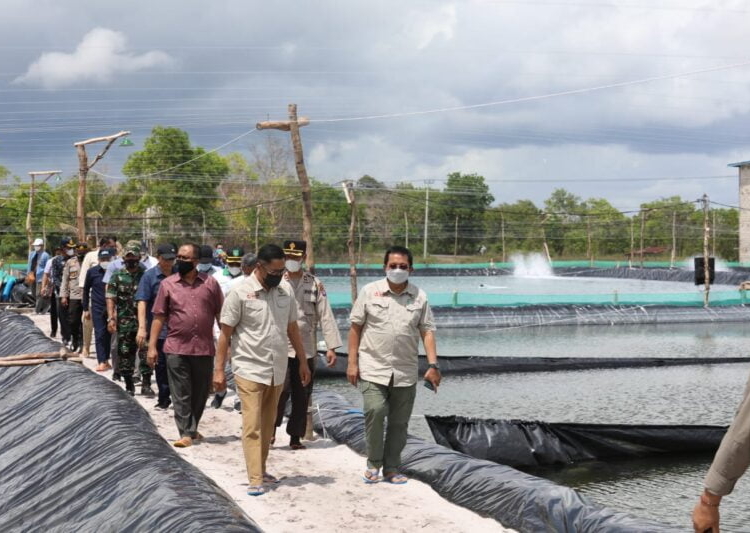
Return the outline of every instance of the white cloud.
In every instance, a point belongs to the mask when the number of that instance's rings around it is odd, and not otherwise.
[[[35,62],[31,64],[25,74],[15,79],[13,83],[20,83],[38,86],[48,89],[57,89],[84,83],[106,84],[111,82],[117,74],[135,72],[151,68],[170,65],[174,62],[169,55],[160,51],[151,51],[138,55],[127,52],[127,39],[123,33],[105,28],[95,28],[86,34],[73,53],[49,52],[42,54]]]
[[[412,33],[417,42],[417,49],[421,50],[426,48],[432,43],[435,38],[439,36],[446,40],[450,40],[454,37],[454,32],[457,22],[457,17],[455,5],[450,4],[442,6],[438,9],[427,11],[413,12],[409,18],[409,22],[406,29],[406,33]]]

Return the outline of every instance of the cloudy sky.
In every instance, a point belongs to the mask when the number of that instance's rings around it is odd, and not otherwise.
[[[246,153],[271,132],[251,132],[258,120],[286,118],[286,104],[293,102],[313,122],[302,130],[309,174],[331,183],[368,174],[388,183],[439,181],[452,171],[482,173],[498,201],[530,199],[540,204],[555,187],[563,187],[583,197],[604,197],[620,209],[636,208],[640,202],[677,194],[692,200],[707,192],[712,200],[737,205],[737,172],[726,164],[750,159],[750,56],[746,37],[750,14],[747,2],[680,0],[480,0],[448,3],[439,0],[319,1],[314,2],[225,0],[211,2],[130,0],[126,2],[3,0],[0,30],[0,163],[19,175],[52,168],[73,174],[78,166],[72,142],[130,129],[135,148],[114,147],[97,169],[117,178],[127,154],[138,148],[155,124],[185,128],[194,143],[212,149],[241,137],[221,150]]]

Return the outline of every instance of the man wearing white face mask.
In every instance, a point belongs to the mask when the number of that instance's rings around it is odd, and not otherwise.
[[[299,363],[295,356],[295,351],[290,342],[288,346],[288,365],[283,391],[279,400],[276,422],[276,428],[281,425],[287,401],[291,398],[291,412],[285,429],[290,437],[290,447],[293,451],[306,449],[301,440],[306,431],[308,402],[312,392],[317,350],[316,334],[317,326],[321,326],[327,349],[326,358],[328,367],[334,366],[336,359],[335,349],[340,347],[342,343],[335,318],[330,307],[325,289],[321,281],[311,273],[302,271],[302,264],[306,257],[306,241],[286,240],[283,244],[286,271],[285,278],[293,288],[298,311],[298,324],[311,374],[310,382],[306,386],[302,385],[299,373]]]
[[[44,271],[46,264],[49,259],[49,254],[44,249],[44,241],[40,238],[33,240],[32,249],[29,254],[27,269],[27,281],[31,290],[33,291],[35,298],[35,310],[37,314],[45,314],[49,309],[49,302],[43,296],[41,292]]]
[[[232,247],[227,252],[226,263],[226,267],[222,269],[214,267],[215,271],[213,275],[218,282],[225,297],[233,284],[234,280],[241,278],[242,274],[242,260],[244,253],[243,247]]]
[[[425,292],[409,282],[409,275],[413,270],[413,258],[409,249],[399,246],[391,246],[386,251],[384,259],[386,278],[366,285],[359,294],[350,314],[351,327],[349,332],[347,378],[352,385],[359,386],[364,399],[365,436],[367,451],[367,468],[362,477],[367,484],[384,480],[393,484],[404,484],[408,481],[399,471],[401,460],[400,454],[406,442],[408,426],[414,402],[418,377],[418,341],[422,338],[429,365],[424,377],[426,386],[436,392],[441,378],[438,366],[433,317]],[[388,420],[384,440],[384,420]]]

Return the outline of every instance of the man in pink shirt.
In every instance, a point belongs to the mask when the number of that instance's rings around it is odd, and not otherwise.
[[[165,323],[169,329],[163,348],[166,355],[168,377],[176,423],[181,437],[172,445],[182,448],[191,446],[194,440],[198,441],[203,438],[197,429],[208,397],[212,379],[215,350],[213,335],[213,322],[218,323],[223,302],[223,296],[219,284],[213,277],[197,271],[196,267],[199,260],[199,247],[194,244],[183,244],[178,251],[175,264],[177,272],[162,281],[152,309],[153,317],[147,360],[151,368],[155,365],[158,355],[156,342]]]

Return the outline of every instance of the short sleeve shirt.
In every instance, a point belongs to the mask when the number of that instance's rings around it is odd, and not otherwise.
[[[135,297],[138,286],[145,272],[140,264],[136,271],[131,273],[124,269],[115,272],[107,285],[106,292],[106,298],[115,300],[118,328],[124,331],[129,331],[136,330],[138,326],[137,313],[137,305]]]
[[[231,343],[231,360],[233,373],[245,379],[267,385],[280,385],[284,383],[287,367],[287,326],[297,320],[297,310],[292,289],[288,282],[282,280],[279,286],[266,291],[254,274],[243,278],[242,282],[229,291],[222,309],[220,323],[234,327]]]
[[[144,300],[147,304],[146,312],[147,320],[147,332],[150,333],[153,316],[152,308],[158,292],[162,280],[167,277],[158,266],[147,269],[140,281],[135,296],[136,302]],[[165,325],[160,332],[159,339],[166,339],[169,327]]]
[[[386,279],[367,284],[360,293],[351,311],[350,318],[352,324],[362,325],[362,331],[359,349],[359,368],[361,379],[388,386],[392,378],[395,387],[411,386],[416,383],[418,376],[418,347],[421,333],[435,330],[433,315],[427,299],[426,293],[411,283],[399,294],[392,292]]]
[[[153,314],[165,315],[169,330],[164,345],[164,353],[184,355],[211,356],[215,355],[215,348],[213,336],[213,324],[222,307],[223,297],[218,283],[210,276],[199,273],[192,284],[185,281],[177,274],[173,274],[162,280],[152,310]]]

